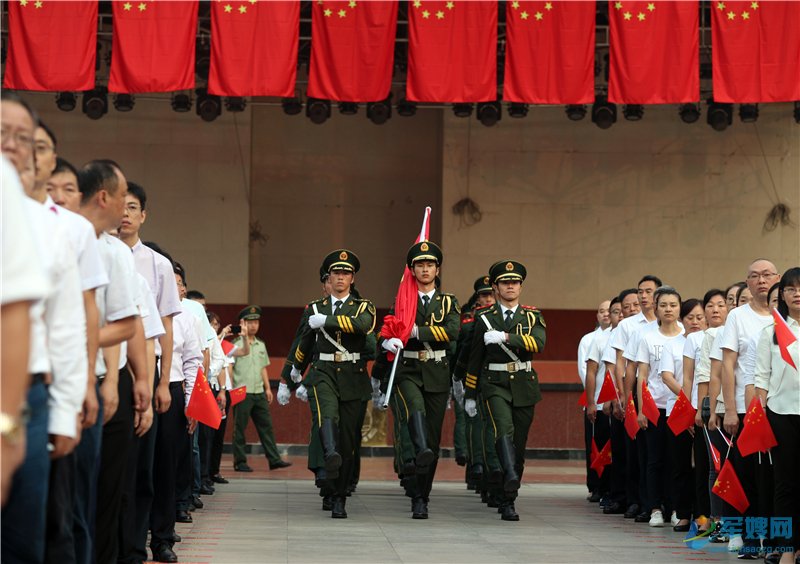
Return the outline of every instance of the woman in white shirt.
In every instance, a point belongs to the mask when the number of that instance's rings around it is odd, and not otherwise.
[[[797,479],[797,460],[800,453],[800,375],[795,367],[800,366],[800,267],[795,267],[785,272],[781,279],[778,290],[778,311],[784,318],[796,340],[787,349],[794,363],[795,368],[783,359],[774,326],[765,327],[761,332],[757,347],[755,373],[755,391],[765,409],[778,445],[771,450],[774,474],[774,515],[792,518],[792,538],[771,538],[768,543],[773,546],[792,547],[793,551],[784,552],[779,559],[781,564],[794,563],[800,544],[797,527],[800,522],[800,483]]]

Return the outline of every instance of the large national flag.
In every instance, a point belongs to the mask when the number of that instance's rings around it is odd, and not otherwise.
[[[650,391],[645,381],[642,388],[642,412],[653,425],[657,426],[660,413]]]
[[[800,100],[800,3],[796,1],[750,1],[712,0],[712,45],[713,97],[716,102],[735,103],[782,102]]]
[[[630,398],[626,407],[624,419],[624,426],[627,433],[631,440],[635,440],[638,432],[640,430],[637,419],[637,412],[632,398]]]
[[[778,343],[782,359],[797,371],[797,367],[788,348],[798,340],[780,313],[776,309],[772,309],[772,315],[775,321],[774,330]]]
[[[398,1],[324,0],[316,0],[312,5],[312,27],[311,60],[309,74],[308,95],[317,98],[356,102],[367,102],[387,99],[390,92],[392,76]]]
[[[407,76],[407,98],[412,101],[427,102],[476,102],[493,101],[497,99],[496,61],[497,33],[497,2],[485,0],[463,1],[458,0],[446,1],[410,0],[409,5],[409,64]]]
[[[300,2],[295,0],[267,1],[241,1],[224,0],[213,2],[211,6],[211,59],[209,72],[208,89],[210,94],[225,96],[272,96],[291,97],[295,95],[295,87],[299,36]]]
[[[582,104],[594,102],[595,14],[596,10],[595,1],[568,1],[562,0],[540,1],[514,0],[506,2],[506,54],[503,87],[503,99],[510,102],[545,104]]]
[[[116,0],[112,3],[113,15],[113,32],[112,55],[108,89],[113,92],[133,93],[166,92],[195,88],[195,49],[197,26],[198,3],[172,0]]]
[[[205,375],[201,367],[199,368],[188,406],[186,408],[186,415],[211,428],[218,429],[221,422],[221,412],[218,404]]]
[[[681,389],[677,399],[667,420],[667,424],[676,437],[688,429],[694,424],[696,415],[696,410]]]
[[[712,488],[712,492],[742,513],[748,508],[750,504],[736,473],[730,460],[726,459],[720,472]]]
[[[611,0],[609,4],[609,47],[610,65],[608,98],[610,102],[632,104],[659,104],[693,102],[700,100],[699,65],[699,10],[697,1],[648,1]]]
[[[765,452],[778,444],[767,418],[764,410],[758,397],[754,397],[751,402],[744,420],[743,428],[737,440],[737,447],[742,456],[747,456],[756,452]]]
[[[96,1],[11,0],[6,2],[8,9],[8,50],[3,87],[9,89],[43,91],[73,91],[90,90],[95,87],[96,42],[98,5]]]

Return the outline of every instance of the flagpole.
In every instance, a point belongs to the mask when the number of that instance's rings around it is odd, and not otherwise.
[[[400,347],[397,352],[393,362],[387,387],[387,391],[385,397],[382,407],[382,409],[388,408],[391,395],[397,367],[400,356],[403,349]]]

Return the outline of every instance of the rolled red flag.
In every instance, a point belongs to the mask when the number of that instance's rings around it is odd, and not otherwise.
[[[230,402],[231,408],[244,400],[246,396],[246,386],[241,386],[236,388],[235,388],[230,391]]]

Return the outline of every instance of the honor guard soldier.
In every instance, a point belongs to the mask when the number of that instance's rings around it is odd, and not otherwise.
[[[407,428],[415,452],[416,474],[416,491],[412,499],[412,518],[417,519],[428,519],[428,502],[439,455],[442,426],[451,385],[451,372],[447,356],[451,343],[457,339],[460,328],[460,312],[457,300],[454,295],[442,292],[435,287],[442,259],[442,252],[438,246],[428,240],[412,245],[407,254],[407,264],[416,279],[418,294],[416,319],[396,370],[393,397],[395,412]],[[392,338],[381,342],[382,349],[396,354],[402,345],[400,339]]]
[[[519,298],[527,270],[521,263],[514,261],[501,261],[492,266],[489,274],[499,301],[493,306],[477,312],[466,380],[465,410],[471,417],[477,414],[477,389],[486,408],[494,435],[497,454],[504,473],[503,482],[505,497],[500,507],[502,520],[519,521],[514,505],[524,468],[524,458],[528,432],[534,416],[534,406],[541,398],[537,375],[531,364],[533,356],[544,350],[546,326],[541,312],[535,307],[520,305]]]
[[[361,439],[361,411],[372,392],[366,362],[362,355],[368,335],[373,331],[375,323],[375,310],[371,301],[354,297],[354,276],[360,268],[359,258],[349,250],[341,249],[328,254],[322,265],[329,274],[331,293],[329,297],[312,302],[306,307],[312,311],[308,318],[308,327],[296,348],[293,374],[302,373],[311,362],[313,351],[316,347],[317,356],[305,381],[312,412],[317,419],[326,475],[333,490],[331,518],[346,518],[345,502],[354,467],[354,453]]]

